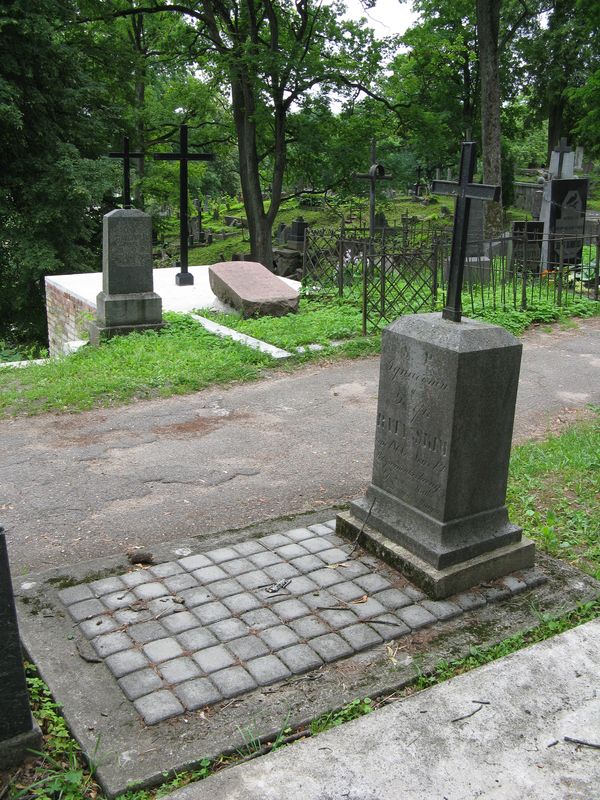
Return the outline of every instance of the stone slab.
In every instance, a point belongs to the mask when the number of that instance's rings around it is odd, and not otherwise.
[[[299,294],[260,263],[247,261],[236,261],[232,262],[220,262],[209,267],[210,286],[218,298],[241,312],[243,317],[262,315],[280,316],[297,311]]]
[[[103,273],[102,290],[105,295],[118,295],[134,293],[153,293],[152,233],[152,217],[135,208],[114,209],[103,217]]]
[[[285,800],[381,800],[484,797],[496,800],[589,800],[597,795],[600,773],[599,751],[568,741],[567,737],[600,744],[600,703],[597,667],[600,654],[600,619],[589,623],[378,710],[354,722],[218,774],[168,795],[164,800],[281,800],[281,786],[285,786]]]

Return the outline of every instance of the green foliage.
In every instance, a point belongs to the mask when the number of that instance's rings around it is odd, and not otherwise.
[[[375,709],[371,698],[367,697],[365,698],[357,698],[336,711],[329,712],[322,715],[311,722],[310,729],[313,735],[320,733],[366,715]]]

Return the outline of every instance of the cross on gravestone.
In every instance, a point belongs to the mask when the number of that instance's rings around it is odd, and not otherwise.
[[[143,158],[145,153],[137,152],[130,152],[129,147],[129,137],[123,137],[123,152],[111,152],[107,155],[112,158],[119,158],[123,159],[123,208],[132,208],[131,198],[130,179],[130,158]]]
[[[355,178],[365,179],[370,181],[370,209],[369,224],[370,238],[373,239],[375,232],[375,185],[378,180],[392,180],[392,174],[386,175],[384,167],[376,162],[376,144],[375,139],[371,139],[371,165],[368,173],[354,173]]]
[[[422,185],[421,182],[422,167],[419,164],[416,171],[416,181],[413,187],[413,192],[416,197],[420,197]]]
[[[456,197],[453,233],[446,305],[442,313],[444,319],[460,323],[462,315],[461,306],[461,293],[465,263],[470,205],[472,199],[499,201],[501,186],[472,183],[476,159],[476,142],[462,142],[461,157],[458,183],[447,181],[434,181],[432,185],[432,193],[451,195]]]
[[[558,163],[556,175],[554,177],[558,178],[562,178],[563,165],[564,159],[565,154],[572,152],[572,148],[567,144],[567,140],[564,136],[560,140],[559,144],[557,144],[553,151],[554,153],[558,153]]]
[[[188,270],[188,161],[213,161],[216,155],[208,153],[189,153],[188,148],[188,126],[183,123],[180,127],[180,148],[178,153],[158,153],[153,156],[157,160],[179,161],[180,195],[180,271],[176,276],[176,285],[193,285],[194,281],[193,277]]]

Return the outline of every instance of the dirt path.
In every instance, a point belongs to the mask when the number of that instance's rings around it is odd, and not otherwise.
[[[333,506],[361,493],[369,479],[372,460],[378,377],[377,357],[327,365],[310,365],[292,374],[275,374],[257,383],[204,391],[188,396],[141,402],[128,406],[69,415],[51,415],[0,421],[0,523],[6,528],[14,575],[124,551],[133,545],[145,545],[242,526],[270,518]],[[590,403],[600,403],[600,318],[581,321],[576,329],[528,332],[525,336],[514,440],[521,441],[561,427]]]

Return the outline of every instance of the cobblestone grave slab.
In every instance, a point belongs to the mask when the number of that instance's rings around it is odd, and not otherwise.
[[[61,590],[59,597],[71,617],[147,725],[153,725],[204,706],[210,706],[264,686],[299,675],[463,613],[474,606],[523,591],[528,585],[524,577],[509,576],[496,587],[496,594],[471,593],[452,602],[433,602],[381,562],[344,544],[334,533],[335,520],[266,536],[254,541],[217,549]]]

